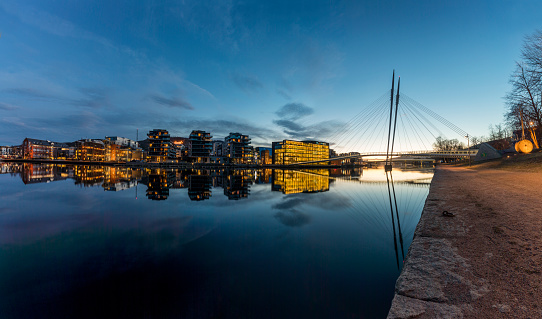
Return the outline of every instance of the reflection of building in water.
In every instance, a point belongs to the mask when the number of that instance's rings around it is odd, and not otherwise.
[[[9,163],[0,163],[0,174],[8,174],[8,173],[12,174],[21,173],[23,169],[23,164],[17,163],[11,163],[7,162]]]
[[[358,178],[363,175],[363,168],[361,167],[349,167],[342,169],[343,168],[331,169],[330,171],[330,175],[333,176],[345,177]]]
[[[251,175],[251,171],[247,170],[234,170],[224,178],[224,193],[228,198],[230,200],[236,200],[244,198],[247,198],[250,192],[249,189],[249,184],[251,184],[252,177]]]
[[[138,180],[141,180],[142,176],[142,171],[140,170],[132,169],[124,167],[104,167],[104,181],[102,187],[107,191],[118,191],[127,189],[136,186]]]
[[[189,183],[188,194],[190,199],[194,201],[199,201],[209,199],[211,195],[211,187],[212,181],[210,176],[206,175],[189,175]]]
[[[169,194],[168,172],[166,170],[156,169],[152,169],[148,175],[147,184],[148,187],[146,191],[147,198],[153,200],[164,200],[168,198]]]
[[[101,185],[104,180],[104,166],[95,166],[79,165],[74,166],[74,174],[75,184],[81,184],[85,186],[90,186]]]
[[[281,142],[272,142],[273,164],[284,165],[310,161],[315,161],[329,159],[329,144],[324,142],[312,141],[302,141],[284,140]],[[328,165],[326,161],[321,163],[316,163],[319,165]]]
[[[266,184],[271,183],[272,175],[273,170],[269,169],[260,169],[262,170],[258,170],[257,173],[255,181],[256,184]]]
[[[318,170],[304,170],[300,171],[288,170],[273,170],[272,189],[274,191],[280,191],[286,194],[314,192],[323,192],[329,190],[329,171],[324,169]]]
[[[73,176],[73,171],[69,167],[62,165],[45,164],[41,164],[25,163],[23,165],[21,177],[25,184],[39,183],[50,182],[60,180],[64,180],[68,178]]]
[[[174,170],[172,173],[172,180],[170,183],[170,188],[178,189],[183,188],[187,188],[188,186],[188,175],[185,170]]]

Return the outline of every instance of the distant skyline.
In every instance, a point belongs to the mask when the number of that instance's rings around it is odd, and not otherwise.
[[[503,97],[510,88],[508,80],[520,55],[524,37],[541,28],[540,15],[542,2],[533,0],[517,1],[218,1],[68,1],[64,0],[36,1],[17,0],[0,2],[0,145],[19,145],[25,137],[58,141],[119,136],[135,139],[138,128],[140,139],[154,128],[166,129],[174,136],[187,136],[194,129],[209,131],[216,138],[222,138],[230,132],[249,134],[255,147],[287,138],[323,140],[361,110],[389,90],[392,70],[401,78],[401,90],[472,135],[487,135],[489,125],[502,122],[505,110]]]

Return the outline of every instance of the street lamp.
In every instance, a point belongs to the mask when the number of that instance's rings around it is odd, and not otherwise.
[[[467,138],[468,148],[468,154],[469,166],[471,166],[470,148],[470,143],[469,136],[468,134],[464,137]]]

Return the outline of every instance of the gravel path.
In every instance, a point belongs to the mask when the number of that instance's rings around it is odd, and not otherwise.
[[[436,171],[420,222],[418,226],[403,270],[396,284],[396,293],[388,318],[542,318],[542,168],[528,172],[522,172],[493,169],[471,169],[448,166],[439,166]],[[443,216],[443,210],[453,213],[454,217]]]

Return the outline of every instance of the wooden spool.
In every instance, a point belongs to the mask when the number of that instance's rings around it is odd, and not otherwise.
[[[531,141],[524,139],[522,140],[521,140],[515,144],[515,148],[517,152],[526,153],[526,154],[531,152],[533,149],[533,145]]]

